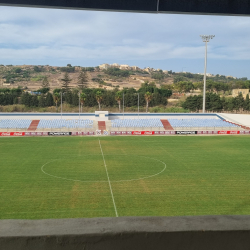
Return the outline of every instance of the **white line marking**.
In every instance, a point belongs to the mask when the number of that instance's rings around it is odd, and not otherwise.
[[[110,189],[112,198],[115,211],[116,217],[118,217],[117,209],[116,206],[113,193],[110,180],[109,177],[107,168],[103,152],[101,145],[100,139],[98,138],[101,151],[103,159],[106,172],[107,176]]]
[[[159,172],[155,174],[148,176],[134,179],[111,181],[112,182],[124,182],[135,181],[145,179],[151,178],[160,174],[164,171],[166,170],[166,163],[163,162],[157,159],[156,159],[149,157],[142,156],[138,156],[136,157],[141,157],[149,159],[152,159],[161,163],[164,165],[164,168]],[[55,161],[59,160],[57,159],[50,161],[46,163],[41,167],[41,171],[45,174],[52,177],[66,180],[70,181],[87,182],[91,183],[94,182],[109,182],[107,181],[98,180],[96,181],[86,181],[74,179],[67,178],[61,177],[54,175],[52,175],[48,173],[44,170],[44,167],[48,164],[54,161]],[[125,154],[120,154],[121,156],[128,156]],[[114,156],[111,154],[104,154],[106,155],[110,155]],[[92,155],[96,155],[98,154],[94,154]],[[117,157],[119,154],[116,155]]]

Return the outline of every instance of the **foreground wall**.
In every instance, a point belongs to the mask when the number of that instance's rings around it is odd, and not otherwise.
[[[0,221],[0,248],[4,250],[46,250],[74,250],[107,250],[153,250],[161,249],[182,250],[249,250],[250,244],[250,216],[191,216],[187,217],[131,217],[109,218],[79,219],[36,220],[4,220]]]
[[[250,5],[249,0],[222,0],[218,1],[214,0],[149,0],[103,0],[80,0],[82,1],[74,0],[28,0],[0,0],[0,5],[19,6],[32,7],[63,8],[74,9],[119,11],[138,12],[161,13],[175,13],[198,14],[208,14],[241,15],[250,15]]]

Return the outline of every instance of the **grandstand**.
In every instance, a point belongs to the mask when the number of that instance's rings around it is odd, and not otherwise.
[[[111,121],[112,130],[138,130],[142,129],[147,130],[224,130],[239,130],[243,129],[239,126],[218,118],[206,118],[200,119],[202,118],[196,119],[194,118],[190,119],[185,118],[185,119],[181,118],[177,119],[167,119],[163,120],[154,118],[155,119],[116,119]],[[166,122],[169,125],[165,126]]]
[[[37,130],[52,129],[64,129],[64,128],[68,130],[69,129],[87,129],[85,128],[92,129],[93,127],[93,120],[85,119],[87,120],[79,119],[73,119],[69,120],[63,119],[57,119],[49,120],[41,119],[37,127]]]
[[[139,118],[133,114],[119,115],[111,114],[105,118],[96,117],[94,114],[84,114],[82,117],[86,119],[78,118],[77,114],[69,114],[61,116],[61,120],[56,114],[42,115],[29,115],[25,114],[22,118],[22,115],[9,115],[7,120],[7,115],[0,115],[0,132],[11,131],[20,131],[24,132],[29,131],[36,131],[40,132],[45,131],[57,132],[62,131],[68,132],[79,131],[92,132],[98,130],[105,131],[103,130],[114,131],[168,131],[173,130],[177,131],[186,130],[194,131],[215,130],[249,130],[249,127],[244,126],[244,121],[238,123],[234,120],[226,119],[228,118],[215,114],[210,115],[198,114],[141,114]],[[13,117],[15,119],[9,119],[9,117]]]
[[[205,129],[209,130],[224,129],[230,130],[235,129],[240,129],[241,127],[234,124],[228,122],[224,120],[218,119],[168,119],[168,120],[172,127],[176,130],[181,130],[186,129],[195,130]]]
[[[116,120],[112,120],[111,123],[112,128],[139,128],[143,129],[148,128],[164,128],[164,127],[160,119],[114,119]]]
[[[76,130],[93,129],[93,120],[85,119],[49,119],[33,120],[33,121],[29,119],[0,119],[0,130],[3,131],[10,130],[21,131],[38,130],[36,131],[53,130],[60,130],[64,129],[73,131]],[[33,123],[35,121],[36,121],[36,125],[34,127]]]
[[[0,119],[0,129],[4,130],[9,129],[14,129],[27,130],[29,127],[32,121],[33,120],[27,119]]]

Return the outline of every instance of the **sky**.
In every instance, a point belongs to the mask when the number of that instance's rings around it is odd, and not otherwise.
[[[208,44],[207,63],[207,72],[213,74],[219,74],[228,76],[243,77],[250,79],[250,17],[168,14],[156,14],[113,12],[56,9],[13,7],[0,7],[0,64],[9,65],[41,65],[64,66],[68,64],[75,66],[97,66],[103,63],[111,63],[127,64],[131,66],[148,67],[165,70],[172,70],[176,72],[204,73],[205,44],[199,35],[216,35]]]

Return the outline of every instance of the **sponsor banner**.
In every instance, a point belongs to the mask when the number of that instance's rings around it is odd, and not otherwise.
[[[127,135],[132,135],[132,131],[127,131]]]
[[[156,135],[159,135],[159,131],[154,131],[155,136]]]
[[[203,131],[197,131],[197,134],[203,134]]]
[[[79,135],[79,132],[72,132],[71,135],[74,136]],[[80,133],[81,133],[81,132],[80,131]]]
[[[0,136],[25,136],[25,132],[0,132]]]
[[[132,131],[132,135],[154,135],[154,131]]]
[[[66,136],[71,135],[71,132],[48,132],[48,135],[53,136]]]
[[[116,132],[115,131],[111,131],[110,134],[111,135],[116,135]]]
[[[208,131],[202,131],[202,134],[208,134]]]
[[[132,131],[132,135],[142,135],[142,131]]]
[[[245,131],[245,134],[250,134],[250,131]]]
[[[96,135],[101,135],[101,130],[96,130]]]
[[[176,134],[180,134],[181,136],[181,134],[185,135],[190,134],[197,134],[197,131],[176,131],[175,130]],[[204,132],[204,131],[203,130],[203,132]]]
[[[161,135],[165,135],[165,131],[159,131],[160,136]]]
[[[108,135],[108,133],[109,135],[108,130],[104,130],[103,133],[103,135]]]
[[[218,131],[218,134],[238,134],[241,132],[239,131]]]
[[[47,136],[48,134],[48,132],[25,132],[25,136]]]
[[[120,131],[116,131],[116,135],[121,135],[123,133]]]
[[[228,131],[229,133],[227,134],[239,134],[241,132],[239,131]]]
[[[85,132],[85,135],[95,135],[95,132]]]
[[[121,135],[122,134],[123,135],[127,135],[127,131],[122,131]]]
[[[240,131],[240,134],[245,134],[245,131]]]

